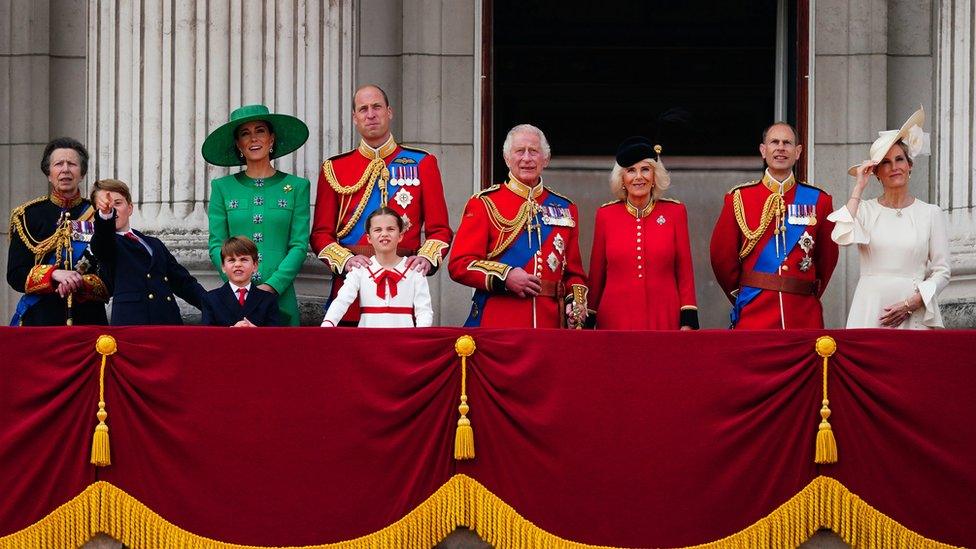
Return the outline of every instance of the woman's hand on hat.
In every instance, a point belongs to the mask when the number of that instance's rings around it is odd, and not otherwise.
[[[863,190],[868,184],[870,175],[874,174],[878,162],[873,160],[866,160],[860,164],[857,169],[857,180],[855,186],[855,190]]]

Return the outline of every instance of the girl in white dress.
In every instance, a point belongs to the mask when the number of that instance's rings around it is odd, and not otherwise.
[[[347,274],[343,285],[326,312],[321,327],[335,327],[342,318],[351,304],[358,298],[361,308],[360,327],[427,327],[432,326],[433,314],[428,284],[425,275],[415,270],[406,268],[406,258],[397,255],[397,245],[402,241],[404,225],[403,219],[392,209],[381,207],[369,215],[366,222],[367,238],[374,250],[368,267],[355,267]]]
[[[847,324],[847,328],[873,328],[884,327],[908,329],[944,328],[937,298],[950,279],[948,242],[944,214],[938,206],[922,202],[912,195],[908,186],[915,155],[927,152],[927,137],[921,129],[925,113],[920,109],[898,130],[879,132],[880,136],[871,147],[871,159],[851,168],[849,173],[857,178],[849,200],[845,206],[829,215],[828,219],[836,223],[831,238],[841,246],[857,244],[860,258],[860,276],[852,301]],[[873,172],[883,187],[883,194],[876,199],[862,201],[862,195]]]

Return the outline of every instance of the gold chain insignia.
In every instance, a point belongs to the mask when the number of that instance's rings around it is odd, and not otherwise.
[[[509,219],[502,215],[493,201],[486,195],[477,197],[485,204],[491,223],[499,233],[500,237],[493,250],[486,257],[491,260],[501,254],[516,238],[531,216],[535,214],[538,206],[534,201],[526,201],[521,205],[515,218]]]
[[[334,171],[331,160],[326,160],[323,164],[323,172],[331,188],[345,200],[351,199],[350,195],[354,194],[366,186],[366,190],[347,224],[340,228],[337,234],[337,238],[341,238],[347,235],[353,228],[361,216],[373,189],[373,185],[365,186],[369,182],[375,181],[379,176],[379,184],[382,195],[382,205],[385,206],[387,202],[387,183],[390,177],[388,168],[382,158],[374,158],[369,164],[356,184],[346,187],[340,184]],[[345,211],[341,210],[339,214],[340,220]]]
[[[746,257],[754,248],[774,217],[782,217],[786,209],[782,195],[774,193],[767,198],[764,204],[759,225],[755,230],[750,229],[745,218],[744,208],[740,190],[736,189],[733,193],[733,209],[737,223],[745,239],[739,254],[740,259]],[[777,225],[777,235],[780,229]]]

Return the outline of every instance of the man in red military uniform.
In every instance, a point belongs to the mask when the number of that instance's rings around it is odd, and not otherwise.
[[[370,213],[382,206],[393,208],[404,220],[405,228],[398,254],[409,258],[406,266],[426,274],[432,274],[446,255],[452,236],[437,159],[426,151],[401,146],[395,142],[390,131],[393,112],[385,92],[376,85],[366,85],[359,88],[354,95],[353,121],[362,138],[358,148],[328,159],[322,164],[310,238],[312,247],[334,273],[330,301],[336,296],[344,275],[356,266],[369,267],[372,249],[367,243],[365,222]],[[343,318],[341,325],[357,325],[359,317],[358,303],[354,303]],[[421,245],[421,230],[426,238]]]
[[[723,208],[713,232],[710,251],[713,270],[720,285],[732,303],[731,323],[733,328],[750,329],[823,328],[823,313],[820,300],[837,262],[839,248],[830,238],[833,225],[826,217],[833,211],[831,198],[825,191],[794,179],[793,168],[802,151],[795,130],[787,123],[775,123],[764,132],[760,151],[767,166],[763,178],[734,188],[726,195]]]
[[[543,186],[541,175],[550,158],[550,148],[541,130],[527,123],[511,129],[505,141],[503,155],[510,171],[508,180],[473,196],[466,205],[454,243],[449,263],[450,276],[457,282],[475,288],[471,312],[464,326],[558,328],[568,325],[572,327],[581,326],[586,316],[587,286],[578,245],[578,212],[573,202]]]

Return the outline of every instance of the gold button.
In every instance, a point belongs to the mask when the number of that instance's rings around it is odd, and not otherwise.
[[[638,269],[642,269],[642,265],[638,265],[637,267]]]
[[[153,297],[155,297],[153,293],[149,293],[148,296],[148,298],[151,300],[155,298]]]
[[[147,273],[146,276],[147,279],[150,279],[151,278],[151,274],[149,273]]]
[[[642,258],[642,257],[638,255],[637,258],[639,260],[643,259]]]
[[[642,274],[640,274],[639,273],[638,278],[642,278]]]
[[[168,301],[172,301],[172,297],[171,296],[167,296],[166,299]]]
[[[169,277],[165,276],[163,278],[164,281],[168,282],[168,278]]]
[[[783,265],[782,268],[782,270],[787,271],[785,270],[789,270],[789,269],[788,265]]]
[[[637,246],[637,250],[640,251],[641,249],[641,247],[639,246]]]

